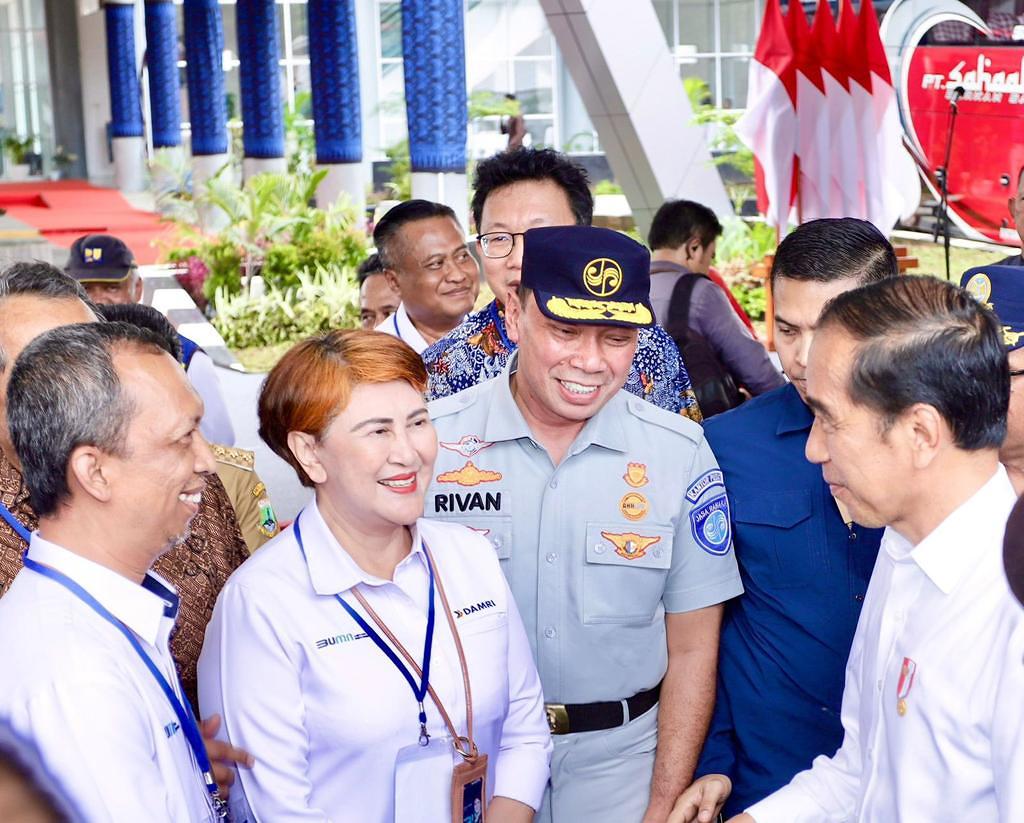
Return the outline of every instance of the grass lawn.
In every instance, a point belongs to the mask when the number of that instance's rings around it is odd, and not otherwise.
[[[945,279],[945,261],[943,244],[923,241],[910,241],[898,239],[893,243],[907,247],[909,256],[918,258],[919,266],[907,272],[911,274],[929,274]],[[957,284],[964,271],[976,266],[989,265],[1006,256],[1010,252],[998,253],[972,249],[950,247],[950,272],[952,281]]]

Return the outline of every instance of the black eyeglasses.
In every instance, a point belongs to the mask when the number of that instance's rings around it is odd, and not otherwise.
[[[1011,379],[1015,377],[1024,376],[1024,369],[1011,369],[1009,373],[1011,378]]]
[[[513,250],[516,237],[523,238],[525,233],[499,232],[491,232],[484,234],[478,235],[477,238],[484,256],[491,259],[500,259],[509,256]]]

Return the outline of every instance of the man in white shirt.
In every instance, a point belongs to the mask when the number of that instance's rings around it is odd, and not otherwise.
[[[887,525],[847,666],[842,712],[845,740],[835,756],[817,758],[810,769],[733,820],[779,823],[1024,820],[1024,613],[1009,591],[1002,563],[1003,535],[1016,496],[997,453],[1006,431],[1010,375],[997,319],[955,286],[932,278],[903,277],[872,284],[838,296],[822,315],[807,366],[807,403],[816,412],[806,456],[820,465],[836,499],[858,523]],[[711,775],[694,784],[680,800],[670,821],[708,820],[727,780]]]
[[[460,324],[474,304],[479,290],[479,267],[469,251],[464,233],[452,209],[442,204],[419,199],[402,202],[390,210],[377,222],[373,236],[388,282],[402,296],[398,310],[374,329],[400,338],[420,354],[430,345]]]
[[[149,569],[156,559],[188,534],[206,479],[216,466],[199,428],[203,405],[175,360],[163,351],[150,332],[126,325],[89,323],[61,327],[43,334],[26,347],[14,365],[8,389],[8,425],[40,525],[32,537],[23,567],[0,604],[0,715],[6,715],[17,732],[35,741],[49,767],[90,821],[216,821],[208,759],[167,648],[179,601],[173,586]]]

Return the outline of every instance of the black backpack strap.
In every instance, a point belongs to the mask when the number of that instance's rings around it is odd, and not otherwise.
[[[676,342],[681,350],[689,341],[689,313],[693,289],[699,279],[709,279],[701,274],[687,272],[680,276],[673,289],[663,327]]]

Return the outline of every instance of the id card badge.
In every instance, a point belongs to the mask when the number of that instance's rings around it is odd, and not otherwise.
[[[415,743],[400,749],[396,757],[394,785],[394,822],[399,823],[437,823],[452,819],[451,792],[453,772],[453,747],[451,738],[447,736],[433,736],[425,747]]]
[[[487,801],[487,754],[482,754],[458,764],[453,770],[452,779],[452,823],[484,823]]]

